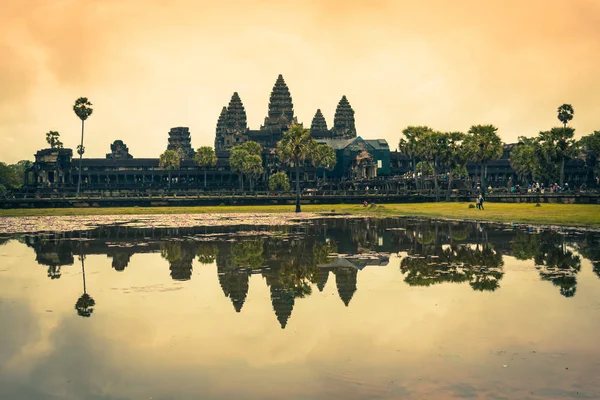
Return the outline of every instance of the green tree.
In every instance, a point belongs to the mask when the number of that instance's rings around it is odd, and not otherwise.
[[[59,132],[55,131],[50,131],[46,133],[46,140],[52,149],[59,148],[63,148],[63,143],[59,140],[60,134]]]
[[[277,145],[278,158],[284,163],[290,166],[294,166],[296,174],[296,213],[301,212],[300,201],[300,185],[299,181],[300,177],[300,167],[306,160],[312,156],[316,143],[312,138],[309,130],[298,124],[293,124],[283,135],[281,140]]]
[[[256,142],[250,141],[231,149],[229,161],[232,171],[240,174],[240,182],[242,192],[243,188],[244,175],[246,175],[250,181],[252,190],[253,179],[261,175],[264,171],[262,159],[262,146]]]
[[[423,135],[419,153],[420,158],[431,166],[434,180],[434,186],[436,201],[439,201],[439,189],[438,176],[442,161],[445,155],[447,143],[447,136],[440,132],[434,131],[427,132]]]
[[[334,169],[337,160],[335,150],[333,147],[327,144],[317,144],[314,149],[312,160],[315,167],[323,169],[323,181],[327,180],[326,179],[326,171],[329,170],[330,171]]]
[[[559,106],[557,111],[558,115],[558,119],[563,123],[563,127],[566,128],[567,123],[573,119],[574,115],[574,111],[573,107],[569,104],[564,104],[560,106]]]
[[[26,170],[33,166],[33,162],[26,160],[19,160],[16,164],[12,164],[7,167],[12,169],[14,173],[18,180],[17,183],[17,187],[22,187],[25,183],[25,178]]]
[[[419,183],[417,171],[417,162],[416,160],[421,151],[422,143],[422,139],[425,134],[433,132],[433,130],[426,126],[409,126],[402,131],[405,138],[400,139],[399,144],[399,152],[411,158],[415,182],[415,188],[419,190]]]
[[[440,161],[448,176],[447,187],[446,201],[450,201],[451,197],[452,183],[454,177],[460,175],[466,175],[466,167],[467,155],[463,147],[463,143],[465,138],[464,134],[460,132],[451,132],[447,133],[444,133],[445,139]]]
[[[0,194],[5,194],[9,190],[15,189],[21,186],[20,184],[20,180],[18,175],[12,167],[0,161]]]
[[[269,189],[273,191],[280,190],[289,191],[290,187],[289,178],[285,172],[278,172],[270,176],[269,181]]]
[[[600,164],[598,161],[600,158],[600,130],[592,132],[594,133],[582,137],[579,143],[580,147],[585,150],[591,151],[593,153],[586,158],[586,162],[591,163],[590,167],[593,169],[595,176],[600,175]]]
[[[498,159],[502,156],[503,150],[503,144],[497,133],[498,129],[492,125],[472,125],[464,141],[464,145],[470,160],[477,163],[480,167],[480,173],[481,189],[484,193],[486,189],[487,169],[487,165],[489,161]]]
[[[533,182],[537,179],[541,168],[542,168],[540,155],[541,153],[541,149],[537,140],[533,138],[519,137],[519,143],[511,150],[510,161],[511,166],[518,176],[519,181],[523,183]]]
[[[92,115],[93,109],[91,108],[92,104],[86,97],[79,97],[75,102],[73,109],[76,115],[81,119],[82,125],[81,144],[78,146],[77,151],[79,155],[79,166],[78,177],[77,190],[76,194],[79,195],[80,191],[81,182],[82,162],[82,157],[85,151],[84,145],[84,124],[88,117]]]
[[[215,166],[217,162],[217,158],[215,152],[213,148],[209,146],[205,146],[198,148],[194,156],[194,160],[196,164],[204,170],[204,189],[207,185],[207,168]]]
[[[560,186],[563,186],[564,182],[564,167],[566,160],[567,160],[576,156],[578,151],[577,142],[573,139],[575,130],[569,127],[556,127],[548,131],[540,132],[538,139],[543,153],[548,162],[558,164],[559,168],[559,178]]]
[[[159,166],[164,169],[168,171],[168,187],[171,188],[171,175],[173,170],[179,169],[180,165],[180,156],[177,151],[173,150],[167,150],[161,154],[159,160]]]

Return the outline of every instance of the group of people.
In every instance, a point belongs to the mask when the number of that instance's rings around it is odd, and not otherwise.
[[[530,183],[527,188],[527,193],[545,193],[547,190],[550,193],[556,193],[568,191],[570,190],[568,183],[565,183],[562,187],[555,183],[550,185],[549,188],[545,187],[544,183],[539,183],[537,182],[532,184]],[[521,186],[517,184],[510,187],[511,193],[521,193]]]
[[[476,201],[476,208],[482,210],[484,210],[484,204],[483,206],[484,200],[484,198],[482,194],[480,193],[477,198]]]

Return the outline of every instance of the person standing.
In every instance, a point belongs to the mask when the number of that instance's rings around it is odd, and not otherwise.
[[[480,210],[484,210],[484,204],[483,206],[484,200],[484,199],[481,193],[480,192],[478,199],[478,205]]]

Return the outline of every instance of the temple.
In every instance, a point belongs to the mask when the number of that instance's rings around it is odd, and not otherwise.
[[[217,164],[206,171],[207,185],[204,186],[204,169],[195,164],[191,133],[188,127],[173,127],[167,133],[168,138],[166,149],[177,151],[181,160],[179,170],[168,171],[160,167],[158,158],[134,158],[123,140],[114,140],[105,158],[83,158],[81,164],[81,191],[91,193],[102,191],[116,191],[138,195],[168,188],[176,190],[234,190],[239,188],[240,174],[231,171],[229,164],[229,153],[233,147],[249,141],[258,142],[263,148],[264,174],[257,179],[254,186],[258,190],[266,190],[269,176],[276,172],[285,171],[293,181],[292,172],[277,160],[275,149],[283,134],[294,124],[300,124],[295,113],[291,92],[282,75],[278,75],[269,98],[266,116],[257,130],[248,127],[246,110],[239,92],[233,93],[228,104],[222,108],[217,118],[214,145],[217,158]],[[334,168],[325,170],[308,165],[303,167],[300,179],[303,188],[322,187],[336,188],[361,183],[366,186],[371,180],[381,187],[391,188],[399,187],[401,181],[413,170],[412,161],[402,154],[391,150],[386,140],[359,135],[356,125],[355,112],[346,96],[342,95],[335,110],[333,123],[329,126],[320,108],[316,110],[310,125],[310,133],[317,142],[329,145],[335,150],[337,160]],[[34,193],[38,195],[74,192],[79,176],[79,161],[73,158],[73,149],[51,148],[36,152],[34,166],[26,171],[23,194]],[[504,146],[504,153],[499,160],[490,161],[487,166],[488,181],[492,186],[506,185],[510,182],[515,182],[519,179],[509,162],[510,153],[515,144]],[[595,183],[589,155],[583,154],[565,164],[565,180],[573,184]],[[475,178],[479,172],[476,165],[470,163],[467,167],[470,177]]]

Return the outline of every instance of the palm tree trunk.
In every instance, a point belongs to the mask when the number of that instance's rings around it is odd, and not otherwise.
[[[79,156],[79,162],[78,181],[76,195],[77,196],[79,196],[81,183],[81,179],[82,161],[83,150],[84,136],[84,121],[82,118],[82,124],[81,145],[81,150]]]
[[[171,186],[172,179],[171,176],[171,172],[169,169],[168,176],[168,187],[170,190]]]
[[[439,188],[438,183],[437,166],[435,161],[433,164],[434,181],[435,193],[436,202],[440,201],[439,200]]]
[[[299,164],[296,160],[295,164],[296,176],[296,208],[295,212],[297,213],[301,212],[300,201],[300,193],[299,174]]]
[[[324,167],[323,172],[323,183],[327,182],[326,181],[326,170]]]
[[[240,173],[239,175],[240,179],[240,184],[241,190],[243,193],[244,189],[243,181],[244,179],[242,178],[244,178],[243,174]]]
[[[565,158],[563,157],[561,158],[560,169],[560,179],[559,183],[562,188],[564,184],[564,174]]]
[[[204,187],[206,190],[207,182],[207,171],[205,167],[204,172]],[[214,177],[213,180],[214,182]]]
[[[85,271],[84,264],[84,258],[83,253],[81,256],[82,270],[83,284],[84,294],[87,294],[86,289]]]
[[[446,201],[449,202],[451,199],[452,176],[452,172],[450,171],[448,174],[448,184],[446,197]]]
[[[416,159],[413,155],[412,159],[413,163],[413,167],[415,183],[415,189],[418,190],[419,188],[417,170],[416,163]]]

